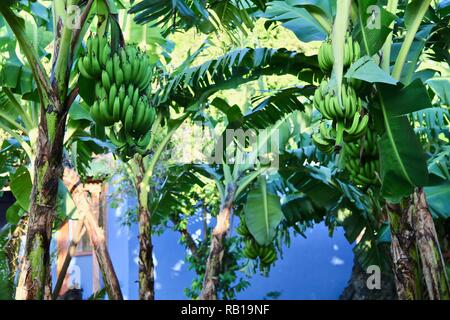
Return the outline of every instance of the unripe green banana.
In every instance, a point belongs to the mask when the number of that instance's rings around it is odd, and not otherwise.
[[[123,68],[124,80],[125,84],[127,85],[131,83],[132,79],[132,67],[131,63],[126,63]]]
[[[83,58],[81,56],[78,60],[78,69],[82,76],[88,79],[93,79],[93,78],[86,69],[83,62]]]
[[[82,61],[84,69],[87,71],[91,78],[95,78],[95,77],[92,73],[92,65],[91,58],[90,56],[86,56],[82,58]]]
[[[142,129],[141,127],[144,122],[145,118],[144,118],[147,106],[144,103],[143,98],[139,99],[139,100],[135,109],[134,116],[135,120],[133,122],[133,131],[134,131],[138,133],[142,132],[139,130]]]
[[[124,121],[124,125],[125,131],[129,134],[133,133],[132,132],[133,123],[134,117],[134,108],[131,104],[131,106],[129,106],[126,112],[125,118]]]
[[[121,85],[123,86],[120,86],[118,93],[118,97],[121,105],[122,103],[123,105],[124,101],[126,94],[125,86]]]
[[[108,105],[108,103],[106,99],[102,99],[99,104],[99,108],[103,124],[104,124],[105,127],[110,126],[115,123],[114,122],[113,116]]]
[[[105,68],[107,64],[108,60],[109,62],[111,58],[111,48],[106,42],[106,44],[103,50],[102,51],[101,60],[101,64],[103,68]]]
[[[109,92],[108,99],[108,104],[110,108],[110,110],[113,110],[113,107],[115,99],[117,95],[117,89],[116,84],[113,84]]]
[[[121,105],[119,97],[116,97],[114,101],[113,108],[113,118],[115,122],[116,122],[120,121],[121,109]]]
[[[113,63],[112,59],[110,59],[106,62],[105,69],[109,77],[111,83],[114,82],[114,70]]]
[[[137,106],[139,99],[139,92],[138,88],[135,88],[132,98],[131,104],[134,106]]]
[[[355,135],[361,135],[366,132],[365,131],[367,128],[368,123],[369,119],[368,115],[366,114],[361,120],[358,126],[358,127],[355,132]]]
[[[107,92],[110,91],[111,87],[111,81],[107,72],[108,71],[103,70],[102,73],[101,77],[102,79],[102,84],[105,89]]]
[[[124,101],[122,105],[121,111],[121,115],[120,117],[121,119],[125,119],[127,109],[129,108],[131,103],[131,99],[129,95],[126,95],[124,99]]]
[[[92,61],[91,59],[92,65],[92,73],[96,79],[97,78],[100,77],[102,72],[99,62],[97,58],[97,54],[94,52],[92,55]]]
[[[102,123],[102,119],[99,110],[99,103],[97,99],[93,104],[91,108],[90,109],[90,113],[92,118],[95,122],[100,124]]]

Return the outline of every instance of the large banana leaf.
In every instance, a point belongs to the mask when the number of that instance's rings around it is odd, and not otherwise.
[[[446,219],[450,218],[450,201],[449,203],[450,195],[450,180],[445,183],[440,185],[427,187],[424,189],[426,196],[428,205],[431,212],[434,218],[439,218]]]
[[[187,29],[195,26],[201,31],[207,33],[216,30],[215,26],[220,25],[232,30],[238,28],[244,31],[243,26],[252,27],[252,14],[259,9],[264,9],[266,4],[266,0],[233,0],[211,1],[187,0],[146,0],[136,4],[131,8],[130,13],[136,14],[135,18],[136,22],[140,24],[147,23],[153,26],[160,25],[163,29],[176,28]]]
[[[393,202],[398,202],[401,198],[410,194],[414,188],[426,185],[428,180],[428,174],[425,155],[419,140],[409,123],[408,119],[405,114],[425,108],[431,107],[431,103],[424,87],[420,80],[416,80],[407,87],[379,86],[381,108],[383,113],[385,134],[381,137],[379,143],[382,185],[382,193],[389,200]]]
[[[244,114],[243,114],[238,106],[230,106],[224,99],[217,97],[210,104],[217,108],[227,116],[228,124],[229,129],[241,128],[245,130],[250,129],[264,129],[274,124],[288,114],[297,111],[305,111],[304,105],[299,98],[301,96],[311,96],[314,92],[314,86],[307,87],[293,87],[280,90],[275,92],[271,95],[257,96],[251,99],[253,108]]]
[[[309,0],[288,0],[286,1],[273,1],[268,4],[268,8],[263,16],[269,20],[282,22],[282,25],[293,32],[301,41],[305,42],[321,40],[325,39],[330,31],[331,31],[332,19],[335,7],[335,1]]]
[[[157,225],[163,223],[168,219],[170,215],[178,214],[178,209],[185,206],[191,199],[188,198],[190,190],[195,186],[203,187],[205,184],[194,172],[191,165],[179,166],[175,165],[167,168],[166,175],[161,181],[157,182],[157,186],[158,192],[154,193],[150,200],[150,210],[152,214],[152,224]]]
[[[391,31],[389,27],[391,23],[396,17],[383,8],[379,3],[381,1],[375,0],[358,0],[358,18],[359,22],[356,27],[354,33],[355,38],[362,44],[361,48],[363,54],[371,56],[377,53],[383,46],[387,37]],[[377,8],[375,13],[371,8]]]
[[[245,221],[251,234],[260,245],[269,245],[275,236],[276,229],[280,222],[283,215],[281,209],[280,200],[278,196],[268,192],[265,177],[260,177],[255,189],[248,194],[246,204],[244,208],[244,213]]]
[[[30,197],[32,186],[32,181],[28,169],[24,167],[20,167],[11,177],[10,185],[12,193],[17,200],[17,202],[23,210],[28,211],[30,204]]]
[[[208,61],[198,66],[178,72],[165,83],[161,85],[162,89],[156,94],[154,101],[157,106],[168,101],[174,101],[182,106],[186,106],[196,102],[202,102],[212,94],[220,90],[235,88],[242,84],[255,80],[264,75],[277,75],[292,74],[298,76],[300,80],[311,82],[316,72],[319,72],[316,57],[284,49],[258,48],[254,49],[250,48],[244,48],[233,51],[213,60]]]

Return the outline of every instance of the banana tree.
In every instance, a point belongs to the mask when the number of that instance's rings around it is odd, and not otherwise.
[[[29,172],[25,167],[32,163],[35,156],[36,142],[32,134],[38,130],[38,118],[22,118],[29,115],[25,111],[19,116],[14,110],[25,110],[34,106],[31,102],[26,103],[20,102],[8,88],[4,88],[1,93],[2,99],[0,118],[1,128],[12,136],[8,143],[12,143],[11,147],[26,155],[25,161],[21,163],[22,167],[18,168],[14,174],[11,173],[10,184],[17,199],[16,204],[9,210],[11,223],[17,219],[24,219],[29,209],[29,194],[31,190],[31,181]],[[64,184],[71,193],[74,201],[80,212],[80,227],[88,226],[87,233],[94,245],[94,249],[100,266],[108,295],[113,299],[121,298],[120,288],[103,236],[103,232],[95,219],[95,209],[92,205],[86,190],[83,189],[78,173],[69,167],[71,161],[66,161],[63,177]],[[75,151],[73,159],[79,158],[77,162],[81,170],[81,160],[77,155],[83,150],[84,152],[103,151],[103,147],[90,148],[91,143],[82,142],[83,136],[79,134],[85,130],[86,121],[77,120],[83,108],[77,102],[69,116],[69,124],[71,134],[67,135],[65,144],[66,150]],[[76,245],[69,250],[62,269],[59,274],[57,283],[53,292],[53,299],[57,298],[74,250],[76,249]],[[2,157],[10,157],[11,151],[2,151]],[[68,217],[59,213],[65,221]],[[21,208],[14,212],[13,208]]]
[[[270,3],[267,11],[270,19],[284,22],[285,26],[295,32],[300,39],[312,40],[301,28],[306,22],[300,18],[308,17],[315,31],[315,40],[329,38],[331,42],[330,54],[332,67],[329,90],[336,92],[338,103],[344,111],[347,106],[341,88],[341,83],[357,87],[359,81],[363,81],[363,86],[358,94],[362,98],[363,111],[370,119],[369,131],[377,136],[372,145],[378,144],[380,168],[374,170],[376,177],[369,188],[376,193],[380,191],[380,205],[386,204],[385,210],[389,213],[392,253],[398,293],[401,299],[422,298],[421,282],[425,285],[426,296],[431,299],[448,298],[448,283],[439,243],[426,199],[422,189],[429,184],[425,152],[410,122],[416,126],[412,113],[430,109],[432,105],[427,84],[423,83],[429,76],[419,77],[414,75],[420,66],[420,56],[429,50],[443,62],[441,44],[433,46],[428,40],[440,33],[448,18],[445,14],[445,4],[439,4],[435,7],[430,7],[431,1],[410,1],[406,4],[399,5],[398,1],[388,1],[386,8],[379,0],[339,1],[299,1],[282,4],[277,1]],[[361,49],[362,57],[350,64],[346,63],[347,49],[344,38],[353,39]],[[321,133],[325,140],[318,140],[325,151],[327,144],[336,144],[340,148],[329,148],[328,152],[341,149],[339,136],[332,130],[332,134]],[[348,127],[341,127],[340,133],[344,133],[344,151],[340,153],[340,158],[351,157],[349,149],[351,136]],[[360,146],[360,153],[356,152],[357,162],[364,164],[367,158],[366,147]],[[404,23],[404,34],[398,34],[392,31],[399,20]],[[328,69],[328,64],[324,63],[325,56],[321,50],[319,57],[322,69]],[[320,108],[321,114],[336,121],[326,109]],[[406,238],[407,230],[414,230],[414,236]],[[288,16],[281,15],[289,9],[296,13]],[[438,79],[443,70],[431,71]],[[366,183],[354,180],[355,184],[361,187]],[[327,30],[328,25],[333,25],[333,31]],[[376,179],[382,185],[378,189]],[[352,28],[348,28],[350,20]]]
[[[59,179],[62,175],[63,148],[66,129],[67,116],[78,94],[78,87],[71,84],[73,64],[76,58],[80,44],[94,10],[94,1],[84,1],[70,0],[52,3],[50,10],[52,14],[54,30],[53,39],[55,44],[50,73],[48,73],[41,60],[41,54],[33,44],[24,27],[21,11],[22,5],[13,1],[0,5],[0,11],[1,15],[12,31],[32,73],[37,93],[37,98],[35,102],[38,107],[34,114],[39,114],[39,124],[37,132],[35,157],[33,171],[33,183],[24,258],[19,273],[19,280],[16,292],[16,299],[38,299],[49,298],[50,292],[44,288],[50,283],[50,272],[49,247],[51,239],[51,229],[56,212],[56,203]],[[81,15],[73,18],[67,10],[76,6],[81,10]],[[105,4],[109,8],[108,2],[99,1],[95,4]],[[28,117],[22,117],[25,122]]]

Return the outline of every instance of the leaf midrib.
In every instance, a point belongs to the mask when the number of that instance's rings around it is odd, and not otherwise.
[[[397,147],[395,143],[389,122],[387,113],[383,98],[380,92],[379,93],[381,106],[384,120],[386,129],[386,133],[390,142],[391,143],[393,147],[394,153],[400,165],[401,170],[408,181],[413,187],[415,185],[414,184],[411,180],[398,151]]]
[[[267,238],[269,238],[269,226],[268,207],[268,199],[266,189],[266,184],[264,179],[262,178],[260,183],[263,200],[264,212],[265,225]]]

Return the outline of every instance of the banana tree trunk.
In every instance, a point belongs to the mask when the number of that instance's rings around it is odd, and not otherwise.
[[[420,187],[415,191],[407,205],[406,210],[403,210],[398,206],[389,205],[389,214],[391,225],[391,254],[393,259],[394,273],[397,290],[398,298],[402,300],[408,300],[428,298],[432,300],[449,299],[449,289],[448,280],[446,275],[445,266],[431,213],[429,211],[424,192]],[[426,284],[423,291],[422,287],[422,283]],[[427,297],[422,297],[424,293]]]
[[[110,300],[123,300],[123,298],[119,282],[112,263],[107,247],[103,230],[99,226],[93,215],[94,209],[91,201],[86,190],[82,188],[82,184],[76,172],[72,169],[65,167],[63,179],[65,185],[70,192],[79,212],[91,242],[99,265],[106,291]]]
[[[229,229],[230,218],[233,206],[235,187],[231,184],[227,186],[227,194],[222,204],[217,220],[216,225],[212,233],[210,252],[207,261],[203,284],[203,287],[200,299],[203,300],[217,300],[217,288],[219,284],[219,277],[222,270],[222,263],[225,252],[225,238]]]
[[[16,300],[26,300],[43,299],[51,296],[47,285],[50,275],[50,257],[49,250],[50,246],[53,220],[56,212],[56,202],[58,191],[58,183],[62,173],[62,161],[63,143],[66,119],[66,114],[57,112],[55,107],[47,105],[47,112],[42,107],[37,144],[37,154],[34,166],[34,177],[27,234],[24,256],[21,265],[19,278],[16,293]]]
[[[418,283],[416,278],[418,273],[417,266],[417,258],[412,213],[413,215],[413,210],[408,210],[404,212],[400,206],[388,205],[388,210],[391,229],[391,253],[393,264],[393,270],[396,286],[398,298],[401,300],[413,300],[418,298],[420,294],[420,283]]]
[[[147,205],[144,205],[141,201],[141,193],[146,191],[141,190],[141,184],[142,180],[139,176],[138,183],[138,194],[139,204],[138,213],[139,235],[139,296],[140,300],[154,300],[155,296],[154,285],[154,275],[153,252],[151,229],[151,215]]]
[[[413,204],[415,211],[414,220],[417,245],[422,268],[422,272],[429,300],[450,300],[449,284],[446,272],[446,268],[432,216],[428,208],[425,195],[422,188],[418,188],[413,195]]]

